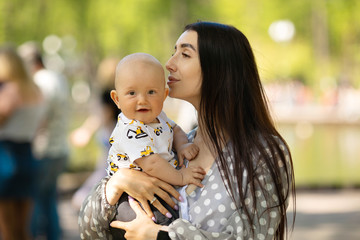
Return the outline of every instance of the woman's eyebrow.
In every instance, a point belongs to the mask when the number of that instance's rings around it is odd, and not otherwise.
[[[188,48],[186,47],[193,49],[195,51],[197,50],[195,48],[192,44],[188,43],[184,43],[180,44],[180,47],[183,48]],[[177,47],[175,44],[175,49],[176,51]]]
[[[195,51],[197,50],[195,48],[192,44],[188,43],[184,43],[179,46],[182,48],[187,48],[188,47],[194,50]]]

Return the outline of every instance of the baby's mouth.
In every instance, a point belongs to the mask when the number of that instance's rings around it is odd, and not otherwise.
[[[150,109],[141,108],[143,109],[139,109],[136,111],[143,113],[150,111],[148,110]]]

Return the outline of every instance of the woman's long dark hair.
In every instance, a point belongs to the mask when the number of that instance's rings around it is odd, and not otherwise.
[[[237,180],[237,186],[243,186],[243,177],[248,184],[250,193],[256,200],[255,187],[256,183],[264,188],[255,172],[254,154],[259,154],[257,158],[263,161],[272,178],[278,201],[278,206],[268,206],[269,210],[274,207],[278,207],[281,218],[280,224],[275,233],[275,239],[284,239],[287,229],[286,202],[292,193],[295,207],[295,187],[291,156],[289,151],[290,159],[286,160],[286,155],[279,145],[279,139],[289,150],[284,140],[275,128],[268,109],[266,97],[261,83],[252,49],[247,39],[242,32],[232,26],[208,22],[198,22],[186,26],[184,30],[192,30],[198,33],[198,46],[203,79],[201,90],[201,99],[199,111],[199,124],[205,135],[210,139],[215,151],[218,167],[224,171],[223,180],[230,183],[235,175]],[[245,203],[245,192],[239,191],[240,196],[236,196],[238,192],[232,187],[227,185],[227,189],[234,201],[240,197],[238,208],[242,207],[252,227],[254,220],[250,208],[256,209],[256,201],[250,206]],[[229,168],[222,149],[229,142],[231,143],[233,156],[231,161],[234,168],[233,173]],[[282,173],[281,165],[290,167],[284,167],[286,174],[286,181],[281,180]],[[266,148],[270,149],[269,153]],[[247,173],[243,174],[246,169]]]

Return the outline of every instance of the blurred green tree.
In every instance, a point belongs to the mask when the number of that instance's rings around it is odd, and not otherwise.
[[[157,57],[164,63],[171,53],[172,46],[185,24],[199,20],[218,21],[234,25],[243,31],[250,39],[257,55],[263,79],[267,81],[292,78],[300,76],[310,85],[316,87],[320,79],[324,77],[341,78],[348,78],[351,83],[359,85],[359,48],[358,41],[360,33],[359,16],[360,3],[356,0],[312,0],[295,1],[275,0],[271,1],[263,0],[192,0],[177,1],[173,0],[135,0],[131,1],[119,0],[98,1],[94,0],[55,0],[51,1],[43,0],[26,1],[22,0],[0,0],[0,41],[18,44],[30,40],[42,41],[48,34],[55,34],[62,37],[68,35],[73,36],[77,41],[77,50],[85,64],[90,65],[87,69],[95,69],[96,64],[104,57],[110,55],[117,55],[122,56],[132,52],[139,51],[149,52]],[[289,20],[294,23],[296,31],[295,37],[291,41],[284,43],[275,43],[268,34],[268,29],[271,23],[278,20]],[[94,77],[92,70],[85,78]]]

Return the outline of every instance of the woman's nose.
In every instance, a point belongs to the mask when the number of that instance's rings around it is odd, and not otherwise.
[[[176,69],[174,62],[174,56],[172,56],[167,62],[165,66],[166,66],[166,69],[170,72],[174,72]]]

